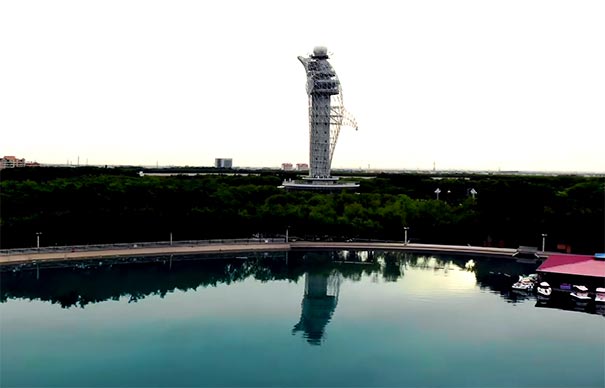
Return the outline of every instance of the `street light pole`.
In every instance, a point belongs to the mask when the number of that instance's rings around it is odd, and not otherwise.
[[[544,233],[542,235],[542,252],[545,252],[545,242],[547,235],[548,234]]]
[[[36,232],[36,235],[37,249],[41,248],[40,247],[40,234],[41,236],[42,232]]]
[[[408,233],[409,227],[405,226],[404,229],[404,244],[407,245],[408,243]]]
[[[288,243],[289,241],[289,226],[286,227],[285,242]]]

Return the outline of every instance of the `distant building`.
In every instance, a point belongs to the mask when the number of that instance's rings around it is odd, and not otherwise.
[[[301,171],[308,171],[309,169],[309,165],[306,163],[297,163],[296,166],[296,170]]]
[[[281,169],[286,171],[290,171],[294,168],[293,167],[292,163],[282,163],[281,165]]]
[[[0,161],[0,169],[11,168],[24,167],[26,166],[26,162],[24,158],[23,159],[19,159],[14,156],[4,156]]]
[[[215,158],[215,168],[232,168],[233,166],[232,159],[230,158]]]

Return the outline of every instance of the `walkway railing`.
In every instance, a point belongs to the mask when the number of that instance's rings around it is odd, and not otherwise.
[[[285,243],[285,238],[250,238],[246,239],[221,239],[199,240],[166,241],[152,242],[119,243],[107,244],[78,245],[66,246],[56,246],[8,249],[0,249],[0,256],[5,255],[31,254],[36,253],[56,253],[79,252],[132,249],[143,248],[156,248],[174,246],[174,247],[197,246],[206,246],[218,244],[243,245],[273,243]]]

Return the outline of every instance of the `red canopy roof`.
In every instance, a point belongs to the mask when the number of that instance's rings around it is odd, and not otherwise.
[[[594,256],[582,255],[556,254],[548,256],[545,262],[537,269],[538,272],[551,273],[556,273],[605,278],[605,261],[595,259]]]

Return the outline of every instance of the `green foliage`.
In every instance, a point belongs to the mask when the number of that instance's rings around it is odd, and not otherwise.
[[[403,240],[403,226],[410,226],[409,238],[414,242],[489,245],[516,247],[521,245],[540,246],[542,233],[548,233],[548,248],[553,249],[559,244],[570,244],[575,252],[603,251],[605,186],[603,179],[572,176],[434,176],[410,174],[382,175],[362,181],[360,192],[329,194],[302,192],[286,192],[278,188],[284,176],[265,172],[257,174],[149,176],[139,177],[136,169],[70,168],[38,168],[2,174],[0,201],[1,247],[6,248],[35,245],[35,232],[43,232],[42,245],[64,245],[113,242],[167,240],[170,232],[177,239],[235,238],[261,234],[284,234],[289,227],[291,236],[311,238]],[[434,189],[441,188],[440,200],[435,199]],[[473,187],[479,193],[474,200],[469,193]]]

